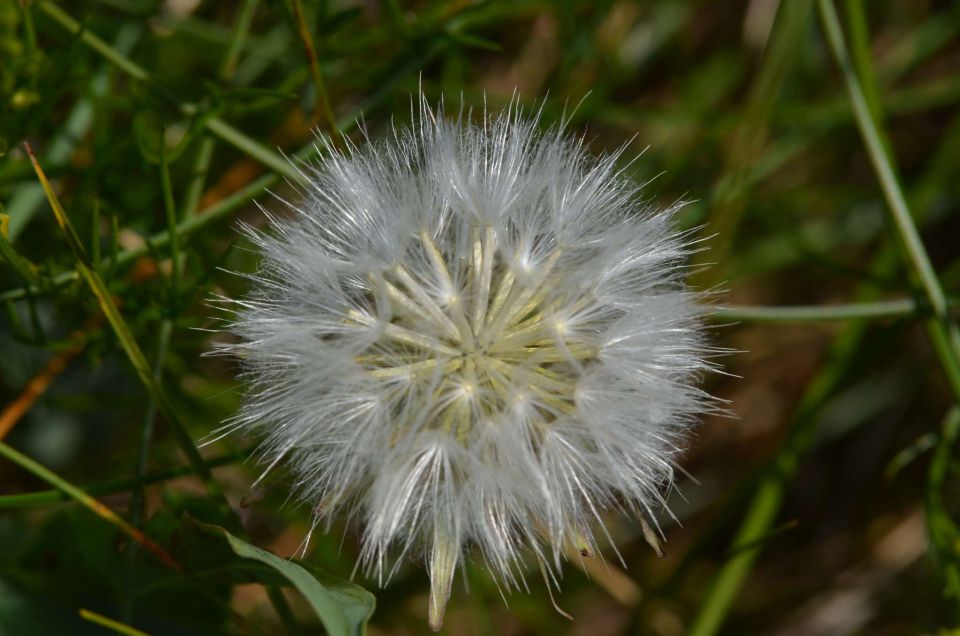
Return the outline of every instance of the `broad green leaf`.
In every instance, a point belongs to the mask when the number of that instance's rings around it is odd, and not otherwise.
[[[269,566],[300,591],[313,609],[331,636],[360,636],[366,633],[366,626],[375,608],[375,597],[360,586],[319,572],[314,569],[280,557],[237,538],[221,527],[196,522],[198,527],[209,534],[223,537],[235,554],[246,559],[250,559]]]

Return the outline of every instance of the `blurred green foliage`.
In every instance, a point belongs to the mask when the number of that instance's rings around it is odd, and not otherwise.
[[[50,487],[38,473],[0,461],[0,634],[105,633],[78,613],[83,608],[152,634],[318,633],[322,622],[288,580],[216,540],[195,520],[227,527],[236,538],[284,556],[293,555],[309,530],[309,511],[288,503],[284,475],[247,493],[258,466],[244,459],[255,440],[217,439],[202,449],[236,514],[225,512],[196,478],[176,436],[129,362],[129,349],[76,269],[77,257],[55,219],[21,144],[30,143],[132,338],[145,353],[164,398],[195,441],[210,435],[237,407],[240,392],[229,361],[207,357],[219,322],[210,297],[243,295],[245,280],[224,271],[252,271],[257,261],[235,230],[236,222],[263,223],[255,204],[292,194],[293,172],[280,155],[314,157],[314,135],[342,131],[358,144],[409,118],[411,94],[474,108],[499,108],[514,96],[550,126],[562,119],[598,153],[628,144],[626,171],[658,205],[687,200],[680,221],[704,239],[690,279],[736,309],[718,315],[717,344],[743,352],[722,359],[730,376],[710,377],[708,390],[728,401],[736,418],[710,417],[691,446],[682,480],[663,519],[668,555],[656,560],[636,524],[611,515],[607,525],[624,560],[570,562],[557,603],[577,620],[560,617],[530,564],[531,593],[501,596],[479,563],[469,566],[449,608],[445,630],[457,634],[639,633],[916,634],[960,627],[957,448],[956,398],[940,365],[960,343],[929,344],[931,304],[903,253],[869,154],[822,24],[825,1],[547,0],[204,0],[0,0],[0,202],[7,222],[0,245],[0,437],[68,482],[89,491],[143,532],[183,569],[171,568],[109,523]],[[837,3],[850,63],[936,275],[955,309],[960,281],[960,4],[935,0],[846,0]],[[420,564],[406,564],[385,589],[358,578],[378,599],[369,633],[426,633],[427,584]],[[329,576],[350,578],[357,550],[355,529],[345,521],[313,539],[301,566],[336,589]]]

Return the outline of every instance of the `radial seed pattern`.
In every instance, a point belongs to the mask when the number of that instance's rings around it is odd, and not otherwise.
[[[513,271],[506,266],[497,249],[497,233],[492,226],[470,228],[469,259],[443,253],[428,233],[418,235],[415,248],[424,254],[429,265],[418,277],[399,264],[389,270],[372,276],[372,283],[385,307],[378,306],[375,315],[353,309],[348,316],[359,325],[376,326],[378,315],[390,316],[390,321],[382,326],[382,336],[356,359],[372,377],[384,382],[384,391],[419,392],[431,409],[426,413],[409,413],[409,418],[423,418],[426,427],[454,435],[460,444],[469,444],[470,434],[478,424],[507,411],[528,408],[537,428],[541,428],[574,409],[578,370],[596,356],[596,345],[568,331],[562,310],[586,306],[586,297],[564,303],[555,298],[546,302],[557,282],[551,273],[562,251],[557,247],[534,277],[519,284]],[[394,412],[397,436],[414,425]]]
[[[671,214],[642,204],[638,191],[615,169],[616,156],[591,159],[578,142],[557,131],[543,133],[513,110],[477,122],[445,120],[424,106],[410,129],[397,129],[390,140],[341,154],[331,149],[319,165],[303,168],[308,183],[302,201],[288,204],[294,217],[282,220],[270,215],[271,232],[248,231],[264,256],[249,296],[238,302],[230,328],[241,340],[225,349],[241,358],[250,389],[242,410],[224,432],[241,429],[264,434],[265,474],[285,459],[295,475],[297,496],[312,506],[317,524],[345,512],[362,526],[361,563],[385,580],[407,554],[426,560],[431,578],[430,623],[439,627],[457,563],[474,549],[503,587],[523,587],[525,553],[538,562],[553,584],[568,547],[593,554],[606,509],[648,517],[661,504],[687,431],[711,402],[694,384],[706,369],[697,298],[681,282],[688,245],[671,227]]]

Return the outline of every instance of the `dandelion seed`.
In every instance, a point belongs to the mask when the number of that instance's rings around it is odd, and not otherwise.
[[[707,368],[697,296],[681,282],[690,244],[672,228],[672,210],[652,210],[615,167],[617,155],[594,159],[562,130],[540,131],[514,107],[472,123],[468,112],[450,121],[421,102],[411,129],[397,129],[389,140],[342,153],[331,147],[318,164],[303,168],[309,185],[288,220],[270,216],[271,232],[248,231],[264,257],[248,298],[237,303],[230,327],[240,341],[224,348],[241,359],[250,390],[240,413],[223,428],[263,435],[262,457],[270,469],[285,460],[296,477],[297,495],[315,511],[315,526],[344,513],[361,522],[361,565],[383,582],[407,555],[426,562],[431,580],[429,622],[440,627],[455,570],[472,548],[504,588],[523,587],[523,555],[531,555],[555,583],[566,546],[593,556],[605,510],[629,510],[644,519],[663,503],[685,435],[712,402],[695,384]]]

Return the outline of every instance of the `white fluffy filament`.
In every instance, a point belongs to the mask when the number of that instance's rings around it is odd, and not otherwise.
[[[430,625],[439,628],[456,566],[472,545],[503,585],[518,588],[523,582],[522,554],[528,549],[555,582],[564,545],[592,556],[603,511],[613,508],[648,512],[660,505],[686,432],[711,402],[695,385],[709,365],[701,332],[699,298],[684,287],[681,276],[690,245],[671,226],[672,210],[657,211],[640,202],[638,190],[615,170],[616,155],[593,160],[559,129],[543,133],[513,108],[471,124],[468,113],[451,122],[421,101],[413,128],[396,130],[392,139],[344,154],[330,147],[318,165],[306,169],[312,183],[288,219],[271,218],[273,232],[248,231],[264,255],[248,298],[237,303],[229,328],[240,340],[224,348],[240,358],[251,388],[241,411],[227,427],[265,435],[262,454],[269,468],[286,458],[296,478],[297,495],[312,506],[319,523],[345,511],[363,523],[362,565],[382,579],[393,572],[388,557],[412,555],[428,562],[431,578]]]

